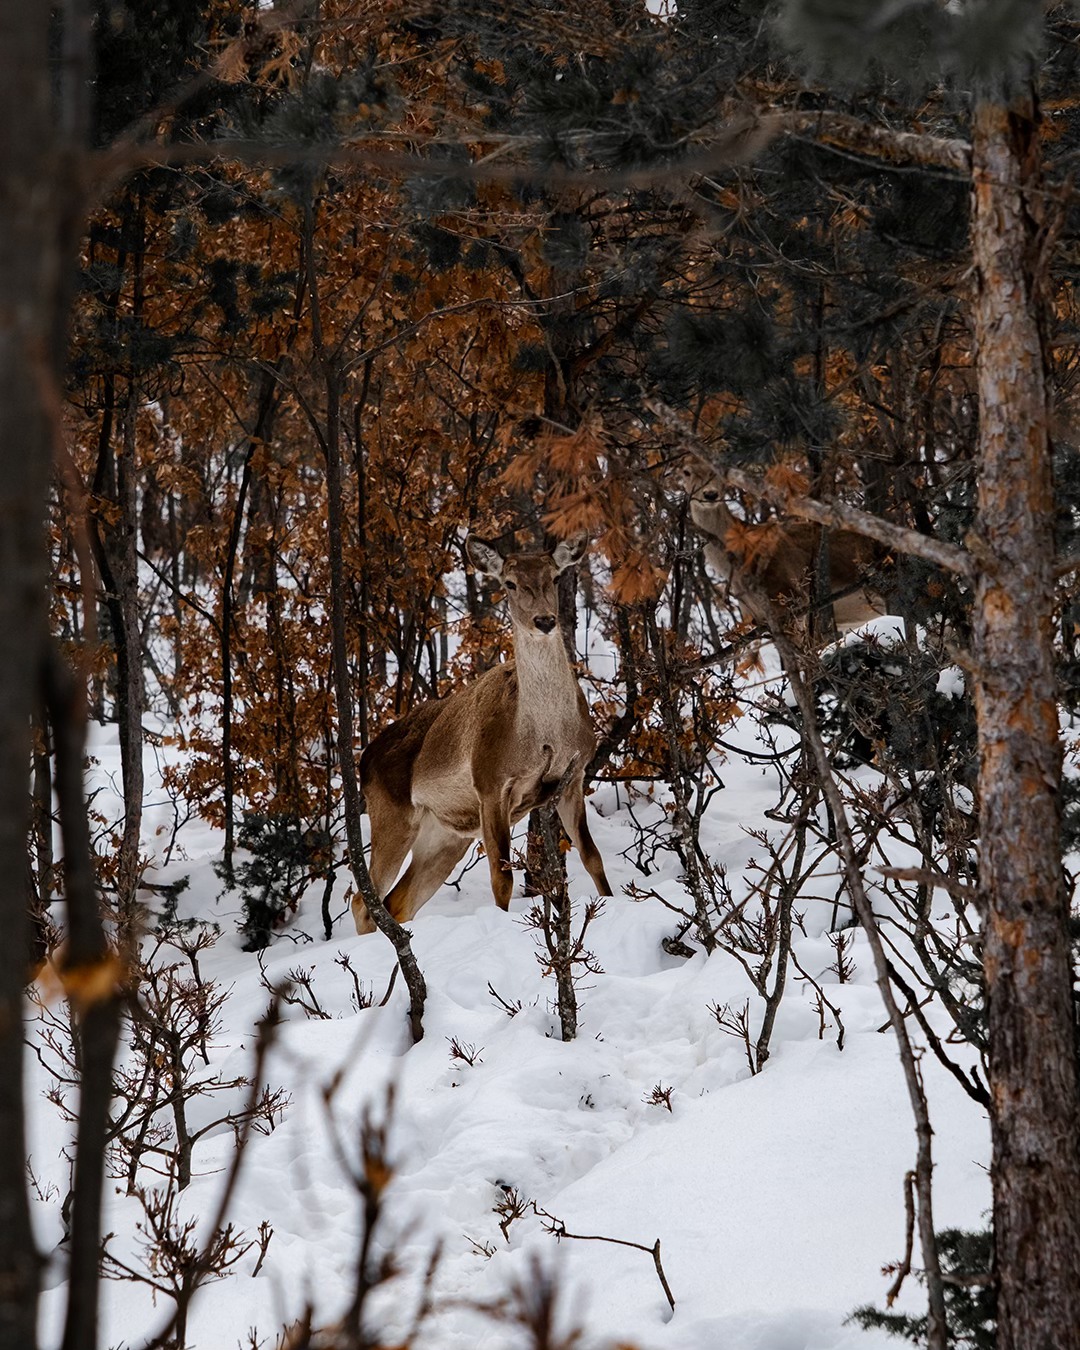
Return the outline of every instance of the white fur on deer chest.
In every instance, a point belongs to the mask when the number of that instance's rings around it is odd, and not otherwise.
[[[557,704],[551,704],[548,717],[537,717],[534,710],[519,710],[515,738],[519,751],[517,770],[508,778],[505,789],[508,813],[512,822],[520,819],[535,805],[547,798],[572,761],[577,758],[578,768],[583,767],[585,756],[582,745],[582,724],[579,716],[571,716]]]

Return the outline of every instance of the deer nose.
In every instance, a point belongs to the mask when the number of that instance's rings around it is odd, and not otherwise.
[[[551,615],[539,615],[534,620],[534,624],[537,629],[546,634],[551,633],[555,627],[556,623],[556,618]]]
[[[707,489],[701,494],[704,500],[711,503],[717,501],[720,495],[718,491],[714,489]]]

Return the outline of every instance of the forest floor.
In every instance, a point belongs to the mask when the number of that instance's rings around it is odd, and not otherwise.
[[[881,1350],[898,1342],[844,1323],[858,1305],[885,1302],[886,1266],[904,1249],[904,1174],[915,1164],[915,1136],[894,1037],[888,1030],[863,935],[853,933],[851,979],[839,981],[828,933],[840,882],[834,871],[800,894],[794,952],[840,1013],[846,1037],[841,1051],[834,1017],[819,1015],[813,990],[792,971],[764,1071],[751,1075],[744,1043],[721,1029],[710,1007],[748,1008],[755,1036],[762,1007],[741,964],[727,952],[671,957],[660,946],[677,921],[659,899],[631,900],[622,889],[632,881],[689,908],[673,852],[657,851],[642,874],[638,827],[664,821],[664,795],[640,795],[629,810],[625,790],[604,784],[587,802],[591,825],[616,893],[589,929],[587,944],[603,970],[582,981],[580,1036],[569,1044],[558,1039],[554,981],[543,972],[518,873],[510,914],[498,912],[476,853],[412,922],[414,945],[430,991],[422,1043],[410,1046],[400,979],[386,1004],[357,1010],[343,952],[379,1004],[394,960],[382,935],[354,936],[338,872],[333,939],[322,939],[317,883],[260,961],[240,948],[240,896],[225,893],[212,865],[221,856],[221,835],[195,819],[182,827],[168,867],[161,860],[173,827],[173,805],[159,786],[164,748],[148,749],[145,843],[153,883],[188,879],[178,914],[220,926],[220,939],[201,958],[202,973],[228,993],[204,1074],[233,1078],[251,1070],[255,1025],[270,1001],[266,986],[302,967],[327,1018],[288,1007],[265,1073],[290,1099],[279,1125],[248,1142],[229,1218],[251,1238],[263,1222],[274,1230],[257,1277],[255,1248],[195,1299],[187,1342],[200,1350],[275,1345],[280,1329],[310,1303],[320,1324],[341,1316],[353,1292],[362,1208],[345,1163],[355,1164],[363,1113],[386,1124],[392,1169],[373,1248],[393,1252],[399,1273],[371,1295],[366,1318],[393,1345],[406,1337],[434,1249],[440,1252],[415,1350],[511,1350],[533,1344],[510,1315],[552,1281],[561,1329],[582,1328],[581,1348],[632,1344],[642,1350]],[[929,1054],[922,1061],[934,1130],[936,1227],[984,1228],[989,1204],[987,1120]],[[759,848],[746,829],[783,830],[766,812],[777,803],[776,772],[732,750],[704,822],[702,841],[737,893]],[[59,1201],[66,1190],[69,1128],[43,1096],[49,1077],[31,1059],[32,1167],[41,1194],[35,1210],[40,1248],[48,1255],[42,1343],[57,1344],[64,1299]],[[104,1286],[104,1344],[137,1348],[167,1319],[171,1304],[145,1285],[120,1280]],[[179,1214],[206,1223],[234,1154],[234,1131],[222,1124],[195,1145],[193,1182],[180,1198]],[[140,1204],[110,1180],[105,1219],[113,1251],[138,1268]],[[116,811],[120,763],[112,728],[94,728],[96,810]],[[660,1247],[676,1310],[670,1311],[648,1249],[552,1236],[530,1201],[569,1231]],[[580,909],[589,881],[574,854],[568,857],[571,891]],[[732,728],[732,745],[760,749],[749,717]],[[208,1097],[191,1108],[194,1125],[222,1114],[221,1101]],[[921,1312],[922,1288],[910,1279],[897,1306]]]

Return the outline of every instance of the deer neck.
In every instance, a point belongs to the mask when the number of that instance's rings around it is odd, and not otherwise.
[[[699,529],[718,540],[722,546],[726,546],[726,536],[735,524],[735,518],[725,502],[721,500],[714,502],[706,502],[698,500],[691,500],[691,518]]]
[[[518,685],[517,719],[519,727],[552,728],[560,722],[579,720],[578,685],[560,633],[557,631],[548,637],[535,639],[530,633],[515,632],[515,661]]]

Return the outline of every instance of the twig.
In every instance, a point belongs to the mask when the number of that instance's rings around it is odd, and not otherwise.
[[[905,1175],[904,1184],[906,1223],[905,1248],[904,1256],[897,1269],[896,1277],[886,1294],[886,1307],[892,1307],[911,1268],[914,1234],[915,1212],[914,1195],[915,1173],[910,1169]]]
[[[909,881],[946,890],[951,896],[974,904],[978,896],[976,888],[945,874],[928,869],[912,868],[879,867],[875,869],[882,875],[889,878],[904,881]]]
[[[383,1008],[388,1002],[392,993],[400,966],[396,963],[392,968],[388,984],[385,993],[378,1006]]]
[[[656,1240],[652,1247],[628,1240],[599,1235],[585,1235],[568,1232],[562,1220],[552,1215],[538,1206],[535,1201],[531,1201],[530,1205],[536,1215],[545,1222],[545,1229],[559,1240],[565,1238],[573,1240],[596,1241],[625,1246],[648,1253],[652,1256],[657,1275],[670,1308],[674,1312],[676,1304],[662,1265],[660,1251],[660,1238]]]
[[[825,995],[820,982],[810,975],[800,963],[793,948],[789,953],[796,970],[800,976],[812,985],[823,1005],[828,1008],[835,1020],[838,1032],[837,1041],[837,1050],[843,1052],[846,1034],[839,1010]]]
[[[801,715],[805,740],[816,766],[822,792],[831,811],[838,846],[852,906],[865,933],[875,969],[875,981],[895,1035],[918,1137],[916,1173],[919,1233],[928,1292],[927,1350],[944,1350],[947,1335],[940,1262],[933,1222],[932,1191],[932,1131],[917,1053],[894,995],[890,975],[890,966],[866,886],[847,811],[820,730],[814,698],[800,664],[798,653],[778,620],[772,601],[762,588],[747,577],[742,584],[755,611],[766,616],[788,684]]]
[[[488,981],[487,990],[488,992],[496,1002],[506,1013],[510,1017],[516,1016],[522,1009],[522,1002],[519,1000],[509,1001],[503,998],[494,988],[492,984]]]
[[[280,1022],[278,998],[275,996],[266,1015],[259,1025],[248,1100],[237,1135],[236,1150],[217,1204],[216,1211],[206,1231],[209,1235],[201,1252],[194,1264],[194,1273],[182,1299],[177,1301],[171,1316],[159,1333],[143,1345],[143,1350],[161,1350],[171,1342],[179,1321],[212,1268],[212,1251],[233,1198],[250,1133],[256,1116],[264,1068]]]
[[[931,1050],[942,1065],[959,1083],[968,1095],[989,1111],[991,1107],[990,1095],[973,1067],[967,1074],[944,1052],[939,1036],[935,1033],[922,1011],[923,1006],[932,1001],[935,991],[931,991],[927,998],[921,1002],[917,999],[915,992],[906,982],[891,961],[888,968],[892,979],[908,1000],[909,1010],[923,1031]]]

